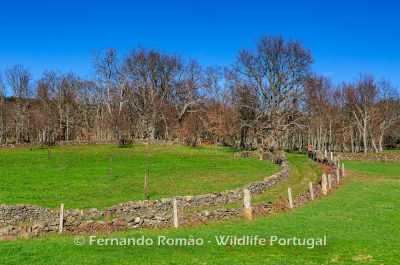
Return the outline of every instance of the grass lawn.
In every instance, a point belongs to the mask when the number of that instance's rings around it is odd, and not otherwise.
[[[226,190],[241,187],[250,182],[261,180],[279,170],[277,165],[265,161],[261,161],[254,157],[249,159],[233,157],[235,150],[225,147],[199,147],[195,148],[182,146],[151,146],[137,145],[125,148],[119,148],[109,145],[88,145],[84,146],[65,146],[53,148],[49,157],[47,148],[36,148],[31,151],[27,148],[0,149],[0,203],[10,204],[23,203],[33,204],[57,209],[61,203],[65,203],[65,208],[86,208],[95,207],[100,209],[127,201],[143,199],[143,191],[144,175],[148,167],[149,174],[148,181],[149,199],[158,199],[181,195],[192,195]],[[112,177],[108,174],[112,164]]]
[[[151,237],[155,239],[159,235],[175,238],[192,236],[212,241],[204,246],[102,246],[74,245],[74,236],[48,236],[37,239],[9,241],[0,242],[1,264],[398,264],[400,255],[400,206],[398,202],[400,183],[398,176],[383,174],[360,175],[353,173],[351,177],[346,178],[340,189],[336,189],[331,195],[322,199],[302,206],[291,212],[256,218],[251,223],[239,219],[184,229],[159,231],[130,231],[104,236],[108,237]],[[308,249],[303,246],[217,246],[213,237],[220,235],[256,235],[268,238],[272,235],[287,238],[296,236],[306,238],[327,236],[327,245]],[[357,172],[360,162],[346,163],[348,169]],[[385,164],[385,169],[390,172],[396,172],[399,164]]]
[[[344,162],[345,166],[345,170],[347,168],[357,173],[370,176],[377,175],[386,176],[399,179],[400,177],[400,163],[384,162],[386,163],[376,162],[346,161]]]
[[[305,153],[285,153],[286,156],[290,164],[291,169],[290,171],[289,178],[283,181],[272,187],[263,193],[252,197],[252,203],[255,204],[260,202],[269,201],[274,202],[278,200],[280,196],[287,197],[287,188],[290,186],[292,189],[293,196],[302,192],[308,189],[309,181],[315,182],[320,179],[323,172],[317,163],[308,158]],[[207,206],[205,207],[195,208],[186,210],[185,212],[191,212],[201,210],[208,210],[220,208],[220,206]],[[240,201],[238,202],[234,202],[224,207],[228,208],[240,207],[243,202]]]
[[[383,153],[400,153],[400,149],[395,149],[393,150],[383,150]]]
[[[291,168],[289,178],[268,190],[264,193],[255,197],[252,202],[265,201],[275,201],[281,195],[287,197],[287,188],[290,186],[292,189],[293,196],[308,189],[309,181],[313,181],[314,182],[320,179],[323,172],[316,162],[309,159],[305,153],[286,153],[286,156],[290,164]]]

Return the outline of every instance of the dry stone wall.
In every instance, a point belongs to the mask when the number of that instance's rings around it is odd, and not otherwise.
[[[2,204],[0,207],[0,224],[15,224],[33,222],[38,222],[50,220],[58,217],[58,214],[51,210],[44,208],[32,205],[21,204],[19,205],[10,205],[10,206]]]
[[[320,163],[325,163],[333,165],[333,163],[337,160],[363,161],[370,162],[400,162],[400,152],[393,152],[380,154],[376,153],[335,153],[333,162],[331,159],[331,155],[329,151],[325,157],[325,152],[320,151],[316,150],[312,150],[308,151],[309,157]]]
[[[308,153],[308,157],[319,163],[325,164],[333,166],[336,166],[338,159],[338,158],[339,157],[335,156],[329,152],[323,152],[316,150],[309,150]],[[333,156],[333,160],[332,157],[332,155]]]
[[[339,159],[344,160],[364,161],[369,162],[400,162],[400,152],[394,152],[390,153],[386,153],[382,154],[370,153],[364,154],[366,153],[342,153],[338,154]]]

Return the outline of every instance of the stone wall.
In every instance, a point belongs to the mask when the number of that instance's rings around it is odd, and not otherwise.
[[[366,153],[368,154],[362,153],[339,153],[338,155],[339,159],[344,160],[362,161],[371,162],[400,162],[400,152],[392,152],[390,153],[385,153],[381,154],[373,153]]]
[[[57,218],[58,214],[51,210],[44,208],[32,205],[21,204],[19,205],[10,205],[10,206],[2,204],[0,207],[0,224],[17,224],[22,223],[37,222],[46,221],[55,218]]]
[[[330,164],[333,165],[336,160],[362,161],[371,162],[400,162],[400,152],[393,152],[380,154],[376,153],[334,153],[334,161],[332,161],[330,156],[330,152],[327,152],[327,156],[325,158],[325,152],[320,151],[316,150],[312,150],[308,152],[309,157],[320,163]]]
[[[327,153],[317,150],[309,150],[308,153],[308,157],[319,163],[334,166],[332,165],[336,165],[339,158],[332,153],[333,157],[333,159],[331,159],[331,153],[329,152],[325,152]]]

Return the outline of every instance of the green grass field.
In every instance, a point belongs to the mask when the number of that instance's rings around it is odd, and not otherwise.
[[[400,153],[400,149],[395,149],[393,150],[383,150],[383,153]]]
[[[290,164],[291,168],[289,178],[272,187],[263,193],[258,195],[255,195],[252,199],[252,203],[255,204],[262,202],[269,201],[274,202],[278,200],[280,196],[287,197],[287,189],[289,185],[292,189],[293,195],[299,194],[307,189],[309,181],[315,182],[320,179],[323,172],[316,162],[309,159],[306,154],[302,153],[286,153],[286,156]],[[199,208],[186,210],[186,212],[191,212],[197,210],[204,210],[215,209],[219,206],[208,206]],[[243,204],[239,201],[227,205],[226,208],[239,207]]]
[[[397,264],[400,256],[400,206],[398,202],[400,186],[399,173],[399,164],[390,163],[386,164],[374,163],[345,162],[348,171],[353,171],[352,176],[344,179],[344,183],[329,196],[302,206],[290,212],[257,218],[251,222],[235,220],[176,230],[152,231],[130,231],[107,235],[102,237],[139,237],[143,235],[155,239],[160,235],[174,238],[191,236],[212,241],[204,246],[90,246],[86,244],[82,246],[75,246],[73,236],[48,236],[36,239],[9,241],[0,242],[1,264]],[[327,236],[327,245],[308,249],[304,246],[217,246],[213,238],[219,235],[256,235],[268,238],[273,235],[284,238],[293,236],[306,238]],[[358,170],[367,166],[374,168],[379,167],[381,172],[372,174],[363,174]]]
[[[359,173],[365,175],[369,175],[371,176],[376,175],[387,176],[395,178],[400,178],[400,163],[392,163],[388,162],[384,163],[374,162],[361,162],[349,161],[345,161],[345,165],[354,172]]]
[[[281,195],[287,196],[287,187],[290,186],[294,195],[302,192],[307,189],[309,181],[313,181],[314,182],[320,179],[323,172],[317,163],[309,159],[306,154],[302,153],[286,153],[286,156],[290,164],[291,168],[288,180],[286,180],[268,190],[264,193],[254,198],[252,202],[265,201],[275,201]]]
[[[277,165],[253,157],[249,159],[233,157],[235,150],[227,147],[199,147],[195,148],[182,146],[151,146],[137,145],[125,148],[116,148],[110,145],[89,146],[65,146],[53,148],[49,157],[47,148],[36,148],[31,151],[27,148],[0,149],[0,202],[8,204],[25,203],[54,208],[59,207],[60,203],[64,203],[66,208],[86,208],[95,207],[100,209],[127,201],[144,199],[143,195],[144,175],[147,168],[149,173],[148,182],[148,199],[158,199],[181,195],[193,195],[226,190],[241,187],[251,182],[261,180],[279,170]],[[112,176],[109,175],[110,167],[112,167]]]

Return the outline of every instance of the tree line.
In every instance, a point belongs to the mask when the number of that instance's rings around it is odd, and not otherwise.
[[[204,67],[194,60],[152,49],[136,48],[121,56],[115,48],[93,52],[93,77],[83,78],[73,73],[45,72],[37,81],[33,81],[29,70],[21,65],[11,66],[0,75],[0,143],[35,143],[51,145],[59,141],[114,141],[121,146],[135,139],[153,141],[159,139],[180,141],[194,146],[205,140],[243,148],[251,148],[257,146],[268,149],[305,150],[309,144],[319,149],[358,152],[381,152],[386,147],[394,147],[400,143],[400,104],[398,90],[387,80],[376,80],[371,74],[363,74],[355,81],[335,85],[326,77],[315,73],[312,68],[313,59],[311,52],[296,41],[286,40],[279,36],[262,36],[253,49],[244,49],[238,53],[236,63],[228,67]],[[13,95],[6,96],[6,85]]]

